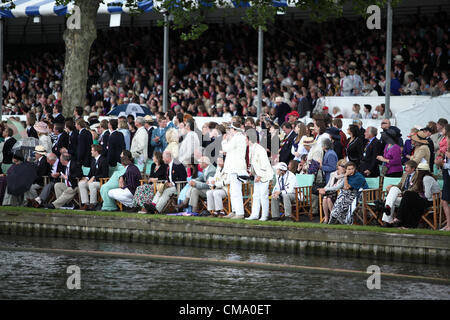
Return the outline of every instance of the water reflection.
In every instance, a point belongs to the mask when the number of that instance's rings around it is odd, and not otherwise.
[[[381,290],[367,290],[366,279],[361,277],[343,276],[335,273],[323,274],[308,272],[289,272],[193,263],[169,263],[143,260],[11,251],[0,251],[0,298],[5,299],[450,299],[450,286],[443,284],[419,282],[408,280],[382,279]],[[9,246],[111,251],[198,257],[227,260],[314,266],[359,270],[366,270],[367,266],[378,263],[383,273],[415,274],[448,279],[450,275],[447,267],[415,264],[407,264],[370,260],[267,253],[258,253],[247,251],[240,251],[140,244],[91,241],[70,239],[54,239],[0,236],[0,247]],[[68,275],[66,271],[69,265],[78,265],[81,269],[81,290],[67,290],[66,283]]]

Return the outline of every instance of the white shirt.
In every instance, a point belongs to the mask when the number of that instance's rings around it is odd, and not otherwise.
[[[169,182],[173,182],[172,178],[172,174],[173,160],[172,160],[169,165],[169,172],[168,176],[169,178]]]

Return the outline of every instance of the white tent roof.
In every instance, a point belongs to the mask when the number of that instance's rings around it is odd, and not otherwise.
[[[15,8],[11,10],[7,9],[0,10],[0,16],[6,18],[11,18],[37,16],[63,16],[70,12],[73,6],[73,1],[67,6],[57,6],[54,0],[15,0],[10,2],[15,3]],[[100,4],[98,14],[117,14],[129,12],[129,8],[125,7],[126,0],[104,0],[104,3]],[[154,0],[142,0],[138,2],[138,7],[145,12],[151,12],[154,7],[158,7],[162,1]],[[226,0],[227,5],[226,6],[231,8],[251,6],[251,2],[239,3],[238,1]],[[273,5],[277,7],[281,7],[296,6],[292,3],[288,4],[288,0],[281,0],[279,1],[273,1]],[[0,7],[9,8],[11,4],[7,3],[0,6]],[[116,5],[122,2],[122,6]]]
[[[410,108],[397,113],[395,115],[397,125],[401,131],[404,138],[408,135],[410,131],[414,126],[418,125],[422,127],[425,127],[429,121],[436,121],[440,118],[450,119],[450,93],[442,96],[432,98],[420,104],[415,105]]]

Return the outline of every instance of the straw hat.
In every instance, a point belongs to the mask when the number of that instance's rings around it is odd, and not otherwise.
[[[149,115],[147,115],[144,117],[144,121],[147,122],[153,122],[153,118]]]
[[[402,62],[404,60],[402,56],[400,55],[396,55],[394,59],[392,60]]]
[[[35,147],[35,153],[45,156],[46,154],[46,150],[44,146],[40,145],[39,145]]]
[[[424,131],[420,131],[416,133],[418,134],[412,136],[411,139],[412,140],[416,142],[424,144],[428,144],[428,140],[426,140],[427,136],[427,135]]]
[[[426,171],[430,171],[430,167],[429,167],[428,163],[424,162],[426,163],[421,163],[417,166],[417,170]]]
[[[308,137],[304,138],[304,140],[302,144],[305,146],[311,146],[315,144],[316,142],[316,140],[312,137]]]
[[[34,126],[34,128],[37,132],[42,133],[48,133],[49,131],[48,125],[46,123],[41,121],[41,122],[36,123]]]
[[[276,97],[275,102],[278,103],[282,103],[284,101],[283,97]]]

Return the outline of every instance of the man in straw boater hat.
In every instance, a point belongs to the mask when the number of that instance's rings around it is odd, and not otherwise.
[[[24,194],[24,199],[28,201],[28,206],[32,205],[34,199],[38,197],[38,190],[44,186],[44,181],[43,176],[50,176],[52,168],[50,164],[47,161],[45,146],[39,145],[35,147],[35,161],[37,173],[37,178],[31,186],[29,190]]]
[[[279,162],[276,166],[276,182],[274,187],[272,191],[271,212],[272,216],[272,220],[280,220],[280,211],[279,213],[280,202],[282,201],[284,206],[285,212],[284,211],[285,218],[293,220],[295,219],[292,216],[292,201],[295,200],[295,189],[297,182],[296,175],[289,171],[287,165],[283,162]]]
[[[414,147],[414,152],[412,156],[411,155],[411,160],[415,161],[417,164],[424,163],[429,163],[430,161],[430,150],[428,146],[427,134],[423,131],[418,131],[416,135],[411,136],[411,140],[412,144]]]
[[[241,124],[240,121],[234,121],[228,128],[227,133],[223,136],[222,145],[222,149],[226,156],[224,166],[224,172],[228,174],[230,189],[230,197],[232,212],[224,218],[240,219],[244,219],[244,211],[242,191],[242,182],[239,178],[242,172],[247,172],[246,153],[246,146],[247,148],[246,138],[240,128]]]

